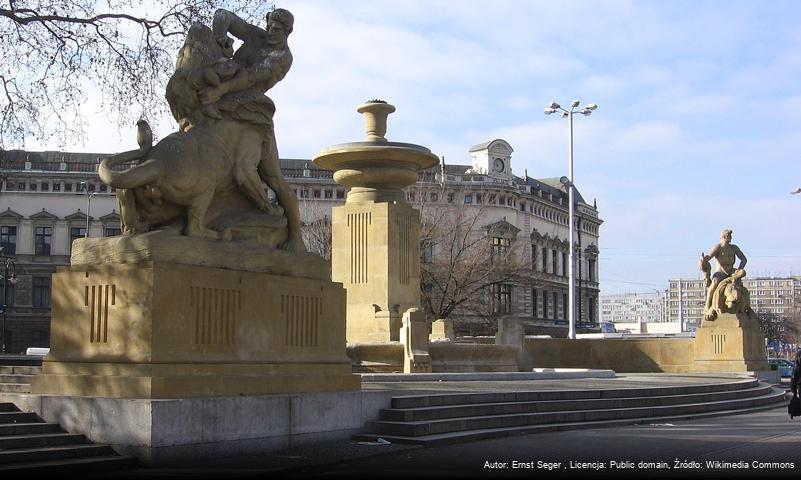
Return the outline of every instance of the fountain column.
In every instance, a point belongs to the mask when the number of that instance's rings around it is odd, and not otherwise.
[[[342,283],[347,290],[347,342],[352,343],[382,343],[399,340],[402,316],[407,309],[420,307],[420,291],[419,212],[407,203],[403,188],[417,182],[418,171],[439,164],[439,159],[428,149],[418,145],[388,141],[385,137],[387,118],[396,108],[382,100],[371,100],[356,109],[365,116],[366,141],[335,145],[322,150],[313,160],[316,165],[334,171],[334,181],[349,188],[345,206],[333,208],[332,231],[332,281]]]

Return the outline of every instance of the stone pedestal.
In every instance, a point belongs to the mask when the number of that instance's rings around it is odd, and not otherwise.
[[[402,315],[407,309],[418,307],[420,303],[419,268],[419,212],[406,203],[374,202],[353,203],[349,202],[343,206],[334,208],[332,224],[332,280],[342,283],[347,290],[347,341],[353,343],[365,343],[398,341]]]
[[[438,165],[440,159],[428,149],[418,145],[388,141],[385,137],[387,117],[396,108],[382,100],[372,100],[360,106],[357,111],[365,115],[366,141],[333,145],[320,152],[313,160],[316,165],[334,171],[333,177],[336,182],[349,188],[345,206],[333,208],[332,231],[332,280],[342,283],[347,290],[347,342],[352,343],[383,343],[400,340],[401,317],[407,309],[420,307],[419,242],[419,213],[405,202],[404,187],[414,184],[418,178],[418,171]]]
[[[353,375],[345,350],[345,292],[340,284],[322,280],[159,262],[131,264],[63,267],[53,275],[51,353],[43,361],[43,372],[33,380],[32,393],[41,394],[127,398],[172,398],[359,390],[359,378]]]
[[[432,322],[431,326],[430,341],[439,340],[455,340],[455,335],[452,320],[444,319],[439,319]]]
[[[403,316],[402,325],[400,332],[401,341],[404,348],[404,373],[432,373],[431,358],[428,351],[429,349],[428,326],[426,320],[425,313],[417,307],[406,311]]]
[[[710,321],[704,320],[696,333],[694,343],[693,372],[747,372],[764,371],[769,369],[765,349],[765,338],[754,317],[746,314],[737,315],[729,313],[723,313],[716,320]]]

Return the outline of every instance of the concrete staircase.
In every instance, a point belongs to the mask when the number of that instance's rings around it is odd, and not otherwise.
[[[41,366],[0,366],[0,393],[30,393],[30,387],[32,378],[41,372]]]
[[[395,443],[434,445],[548,431],[626,425],[650,422],[662,422],[672,419],[739,413],[777,407],[784,403],[784,391],[752,379],[733,379],[729,382],[662,387],[538,391],[534,392],[458,393],[403,396],[392,397],[392,408],[382,410],[378,421],[367,423],[370,433],[353,436],[355,441],[374,441],[380,438]]]
[[[35,413],[21,411],[15,404],[8,402],[0,402],[0,478],[5,478],[5,472],[13,473],[32,472],[105,472],[132,468],[137,465],[136,458],[118,455],[110,446],[93,444],[84,435],[65,432],[59,424],[46,422]],[[42,370],[40,366],[0,366],[0,393],[30,393],[31,378]]]

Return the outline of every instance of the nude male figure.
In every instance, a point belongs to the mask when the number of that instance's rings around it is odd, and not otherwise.
[[[737,245],[731,243],[732,235],[732,230],[728,229],[724,229],[721,233],[720,242],[711,248],[708,254],[701,254],[701,259],[699,265],[704,272],[709,286],[707,290],[705,309],[710,309],[713,294],[719,283],[734,274],[736,270],[742,270],[747,262],[746,257]],[[710,276],[711,267],[708,261],[713,258],[717,261],[717,270]],[[735,258],[739,258],[740,262],[738,268],[734,269]]]
[[[253,131],[251,137],[243,139],[237,147],[235,177],[240,185],[248,191],[251,197],[265,195],[258,179],[263,180],[275,192],[278,203],[283,207],[287,220],[289,236],[282,249],[306,251],[302,238],[297,198],[282,176],[272,118],[276,106],[264,93],[285,77],[292,63],[292,56],[286,39],[293,29],[294,18],[288,10],[276,9],[268,14],[266,30],[250,24],[231,12],[221,9],[215,13],[212,29],[216,40],[228,55],[231,51],[233,41],[228,35],[229,33],[243,42],[232,57],[241,67],[234,77],[219,84],[201,91],[199,96],[204,104],[214,104],[236,120],[244,121],[263,127]]]

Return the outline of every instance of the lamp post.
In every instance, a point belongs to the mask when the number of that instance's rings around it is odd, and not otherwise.
[[[544,113],[548,115],[561,111],[562,117],[568,119],[569,127],[569,149],[568,153],[569,161],[569,166],[568,177],[563,177],[559,180],[565,185],[568,190],[569,202],[569,243],[570,247],[569,264],[569,290],[568,294],[569,310],[569,323],[568,338],[572,339],[576,339],[576,322],[575,313],[576,309],[575,294],[576,281],[575,274],[575,247],[574,243],[575,217],[574,192],[573,157],[573,117],[574,113],[580,113],[588,117],[597,108],[597,104],[589,104],[579,109],[580,101],[574,100],[569,109],[565,109],[555,102],[552,102],[545,108]]]
[[[96,192],[89,193],[88,188],[88,184],[85,182],[80,182],[80,184],[84,186],[84,191],[86,192],[87,198],[86,226],[85,231],[85,238],[89,237],[90,220],[90,216],[91,202],[93,196],[96,195]]]
[[[0,353],[5,354],[7,350],[6,345],[6,314],[8,306],[8,286],[10,282],[12,285],[17,283],[14,258],[13,257],[5,256],[2,252],[4,247],[0,247],[0,260],[3,264],[3,293],[2,316],[2,341]],[[9,270],[11,270],[11,277],[9,277]]]

